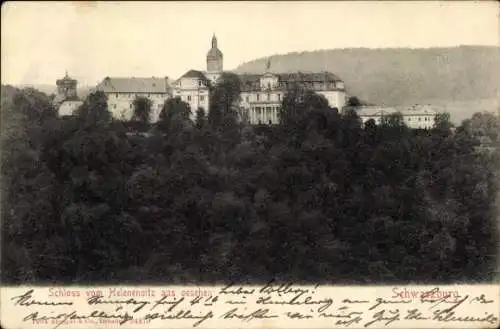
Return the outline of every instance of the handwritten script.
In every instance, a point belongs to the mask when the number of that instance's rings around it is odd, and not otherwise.
[[[496,328],[499,324],[499,287],[493,286],[416,287],[340,287],[300,286],[289,283],[271,282],[263,286],[242,286],[231,284],[225,286],[195,287],[79,287],[1,288],[2,324],[8,327],[40,327],[47,328],[104,326],[108,327],[187,328],[400,328],[408,327],[431,328]]]

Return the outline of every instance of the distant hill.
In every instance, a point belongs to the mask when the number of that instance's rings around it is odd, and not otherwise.
[[[348,93],[368,102],[383,105],[391,105],[434,104],[442,106],[451,113],[454,121],[459,121],[478,111],[498,111],[500,96],[500,47],[474,46],[461,46],[452,48],[402,49],[374,49],[358,48],[297,52],[257,59],[243,64],[234,70],[238,73],[261,73],[265,71],[267,59],[271,58],[271,70],[275,72],[312,71],[329,70],[340,76],[345,82]]]

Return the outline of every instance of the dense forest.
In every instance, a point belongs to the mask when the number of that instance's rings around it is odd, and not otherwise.
[[[281,124],[273,126],[251,126],[238,120],[239,81],[236,75],[225,74],[219,84],[213,87],[209,114],[198,108],[195,118],[190,118],[190,107],[178,98],[169,99],[164,106],[158,123],[148,124],[149,101],[142,99],[134,101],[135,114],[130,122],[113,120],[107,108],[105,95],[100,92],[90,94],[75,116],[60,118],[45,94],[32,89],[18,89],[2,86],[2,279],[4,283],[207,283],[261,283],[270,279],[339,284],[462,282],[487,281],[493,279],[498,241],[496,204],[499,151],[478,148],[480,137],[488,136],[493,143],[498,140],[500,121],[493,115],[478,113],[452,131],[447,115],[439,115],[434,130],[408,130],[398,114],[387,117],[378,127],[371,120],[363,126],[354,111],[340,115],[323,97],[297,87],[289,91],[282,102]]]
[[[393,106],[406,106],[416,104],[431,104],[444,107],[451,115],[451,119],[458,124],[464,119],[471,116],[469,103],[474,104],[476,111],[496,111],[500,105],[500,75],[495,72],[500,72],[500,47],[476,46],[459,46],[461,47],[414,49],[407,48],[391,49],[376,49],[360,48],[332,49],[287,53],[258,59],[242,64],[236,68],[235,72],[265,72],[266,64],[270,58],[272,71],[277,73],[303,71],[317,71],[327,70],[338,74],[345,82],[348,93],[372,103]]]

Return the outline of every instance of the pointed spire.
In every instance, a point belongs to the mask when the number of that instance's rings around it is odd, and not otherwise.
[[[269,72],[270,70],[271,64],[271,60],[269,57],[266,64],[266,72]]]
[[[212,42],[212,48],[217,48],[217,39],[215,35],[215,33],[213,33]]]

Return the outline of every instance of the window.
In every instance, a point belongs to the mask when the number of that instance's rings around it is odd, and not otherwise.
[[[421,117],[420,118],[419,116],[418,121],[421,121]]]
[[[199,99],[200,97],[200,101],[204,101],[204,96],[202,95],[200,95]]]
[[[268,92],[267,97],[268,102],[270,99],[270,94]]]
[[[269,82],[267,84],[267,86],[270,90],[271,86],[271,83]]]
[[[113,107],[115,110],[117,106],[116,105],[115,103],[113,106]]]
[[[281,94],[277,94],[278,100],[281,101]]]
[[[248,104],[249,100],[249,96],[246,96],[246,101]]]
[[[200,80],[198,80],[198,85],[201,86],[202,86],[202,81]]]
[[[256,94],[256,100],[259,101],[260,99],[260,95],[258,94]]]
[[[118,93],[116,93],[115,96],[115,98],[118,98]]]
[[[187,97],[188,102],[189,101],[191,101],[191,97],[189,94]]]

